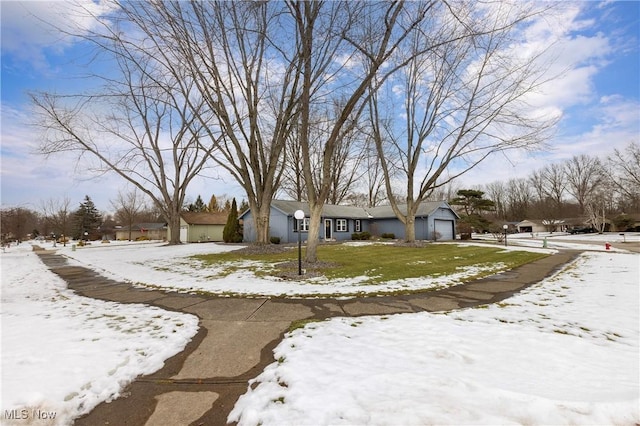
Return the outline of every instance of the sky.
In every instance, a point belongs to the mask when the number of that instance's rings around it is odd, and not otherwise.
[[[606,251],[603,243],[618,236],[604,235],[561,236],[549,238],[550,252],[560,249],[585,250],[573,264],[501,303],[449,312],[339,318],[312,323],[287,335],[273,351],[273,362],[248,384],[246,393],[237,401],[229,419],[246,425],[361,424],[637,424],[640,420],[638,283],[639,255],[618,249]],[[163,366],[164,360],[183,350],[199,327],[195,316],[141,304],[120,304],[79,296],[41,262],[29,243],[8,247],[2,254],[2,414],[12,410],[30,419],[35,409],[56,415],[56,424],[67,425],[103,401],[120,394],[123,388],[140,374],[150,374]],[[173,286],[173,291],[211,290],[193,266],[193,255],[228,251],[232,247],[214,244],[191,244],[171,247],[172,257],[163,242],[117,242],[74,249],[70,246],[51,248],[75,264],[115,279],[145,285]],[[287,282],[253,277],[263,283],[252,294],[281,294],[287,292]],[[541,240],[523,236],[513,240],[509,250],[539,250]],[[236,291],[241,280],[232,274],[217,279],[227,291]],[[639,242],[640,234],[627,235],[627,241]],[[428,289],[432,281],[425,276],[421,284]],[[211,265],[203,273],[216,274]],[[362,288],[356,279],[350,285]],[[156,262],[164,258],[162,269]]]
[[[541,91],[536,102],[538,106],[559,112],[562,117],[554,134],[544,150],[535,153],[511,152],[494,156],[466,175],[457,184],[463,187],[529,176],[531,172],[549,163],[564,161],[578,154],[587,154],[603,158],[633,141],[638,141],[640,133],[640,2],[581,1],[565,2],[561,18],[553,23],[542,20],[527,35],[529,43],[548,43],[550,33],[559,40],[548,50],[556,59],[553,72],[560,75]],[[69,198],[74,207],[88,194],[102,212],[112,212],[111,202],[119,191],[130,190],[119,177],[109,174],[97,177],[88,172],[85,161],[70,155],[58,155],[46,158],[36,153],[38,134],[29,123],[30,113],[29,92],[43,90],[63,93],[80,88],[88,82],[73,77],[80,73],[79,64],[84,63],[91,53],[83,42],[51,31],[44,22],[58,22],[62,19],[76,21],[81,27],[89,28],[92,24],[68,13],[66,2],[19,2],[1,1],[1,127],[0,170],[2,207],[21,206],[38,210],[43,200]],[[239,185],[230,178],[214,171],[198,179],[189,187],[188,196],[191,202],[200,194],[206,202],[212,194],[245,198]],[[99,15],[107,8],[102,3],[79,0],[85,2]]]

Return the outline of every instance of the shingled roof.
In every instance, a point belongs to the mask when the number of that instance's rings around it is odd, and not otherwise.
[[[352,206],[324,204],[322,216],[327,217],[355,219],[392,218],[396,217],[390,205],[367,208]],[[306,216],[310,215],[309,207],[307,202],[303,202],[286,200],[272,200],[271,205],[286,214],[291,216],[297,210],[303,210]],[[427,216],[443,205],[448,206],[444,201],[425,201],[420,204],[417,212],[417,216]],[[406,212],[406,205],[399,205],[401,211]]]
[[[227,221],[228,213],[224,212],[209,213],[207,212],[184,212],[180,215],[186,223],[190,225],[225,225]]]

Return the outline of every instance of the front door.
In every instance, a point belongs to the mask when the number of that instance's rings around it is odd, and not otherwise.
[[[332,219],[326,219],[324,220],[325,228],[325,240],[331,240],[332,238]]]

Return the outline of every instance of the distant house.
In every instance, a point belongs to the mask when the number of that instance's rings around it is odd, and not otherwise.
[[[587,223],[577,219],[543,219],[539,220],[524,220],[516,224],[517,232],[524,233],[554,232],[567,232],[572,226],[576,226],[582,223]]]
[[[129,238],[134,241],[143,237],[145,237],[150,240],[166,240],[167,236],[167,228],[166,223],[139,223],[131,226],[131,230],[129,227],[121,227],[115,229],[115,236],[116,240],[129,240]]]
[[[218,242],[223,241],[223,230],[227,220],[228,213],[224,212],[211,213],[205,212],[182,212],[180,220],[180,241],[184,243],[201,242],[213,241]],[[168,238],[170,238],[172,230],[169,228]]]
[[[547,232],[547,227],[543,224],[541,220],[524,220],[516,224],[517,232],[522,233],[530,233]]]
[[[326,241],[335,241],[350,240],[352,233],[367,231],[373,235],[392,234],[397,238],[402,239],[405,235],[404,225],[397,219],[390,206],[384,206],[369,208],[326,204],[323,208],[319,238]],[[421,240],[455,240],[456,221],[459,217],[451,207],[444,201],[422,202],[417,213],[415,225],[416,239]],[[280,238],[281,242],[285,243],[297,241],[299,231],[304,234],[308,232],[310,213],[308,203],[284,200],[273,200],[271,204],[270,219],[270,236]],[[238,218],[244,221],[243,234],[245,242],[256,242],[256,232],[251,210],[247,210]],[[305,214],[305,219],[299,221],[294,218],[295,210],[302,210]]]

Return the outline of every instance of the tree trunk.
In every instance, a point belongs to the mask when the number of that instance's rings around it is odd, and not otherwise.
[[[171,230],[170,238],[168,242],[170,246],[171,245],[177,245],[181,244],[180,237],[180,211],[171,211],[167,218],[169,227]]]
[[[256,244],[270,244],[269,225],[269,216],[270,206],[268,203],[267,205],[263,204],[255,216],[256,236]]]
[[[405,226],[405,242],[410,243],[414,242],[416,238],[415,229],[415,216],[408,214],[406,219]]]
[[[273,191],[266,189],[262,191],[262,195],[260,205],[258,205],[258,201],[253,197],[249,196],[249,208],[253,214],[253,218],[256,234],[255,243],[261,245],[270,244],[270,210]]]
[[[305,261],[311,263],[317,262],[317,248],[319,244],[320,231],[321,227],[321,219],[323,204],[325,203],[310,203],[310,221],[308,233],[306,250]]]

